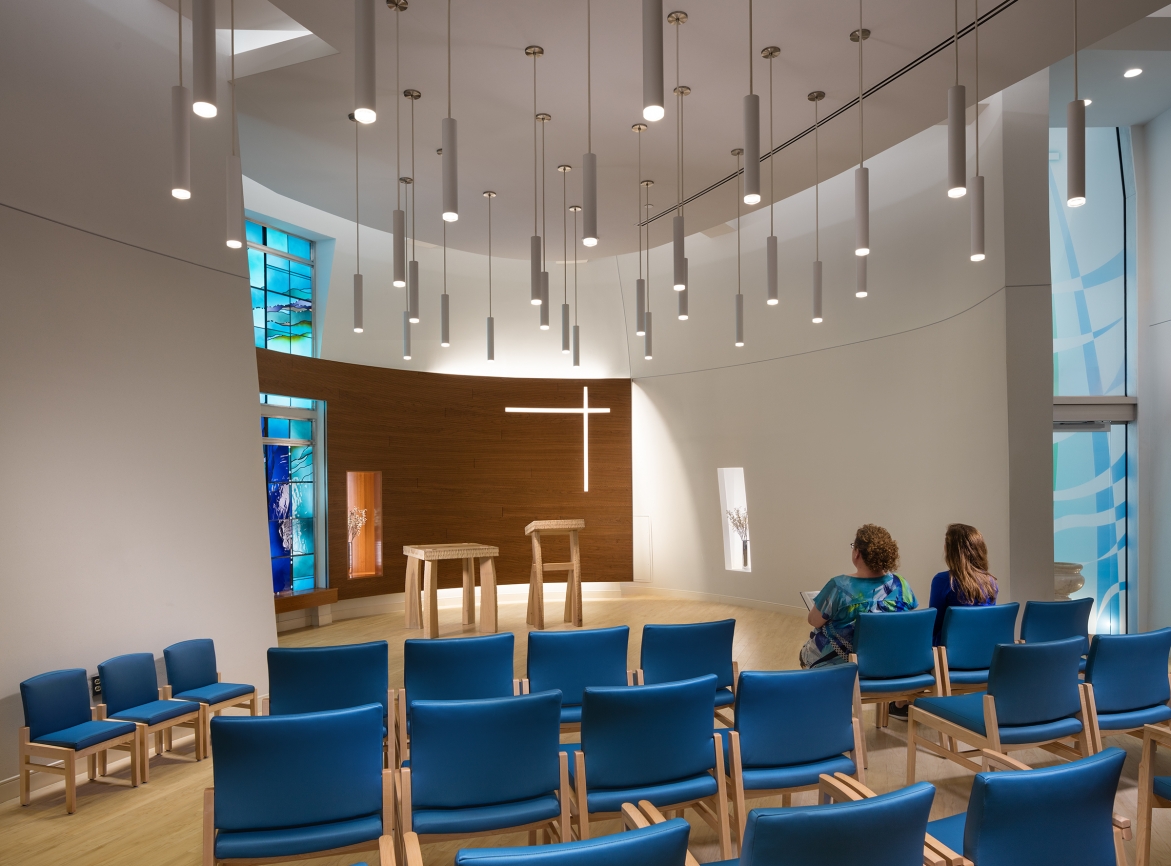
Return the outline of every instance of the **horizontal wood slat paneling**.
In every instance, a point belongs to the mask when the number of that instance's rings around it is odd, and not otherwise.
[[[632,581],[631,385],[628,379],[558,380],[458,376],[355,365],[256,349],[260,391],[326,401],[329,514],[328,523],[330,585],[345,599],[403,591],[405,564],[403,545],[472,542],[500,546],[497,570],[499,583],[527,583],[531,561],[531,544],[523,529],[532,520],[584,518],[587,524],[580,537],[585,581]],[[346,471],[383,472],[383,577],[350,580],[347,575]],[[505,406],[580,408],[583,386],[589,386],[590,407],[609,408],[611,413],[590,415],[590,492],[582,490],[582,416],[504,413]],[[461,586],[461,564],[446,562],[440,565],[440,587]],[[550,539],[558,557],[563,539]]]

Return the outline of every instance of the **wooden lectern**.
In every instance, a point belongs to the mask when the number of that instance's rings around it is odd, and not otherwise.
[[[537,520],[527,525],[524,532],[532,538],[533,561],[530,574],[527,623],[538,629],[544,629],[544,600],[543,585],[545,572],[567,572],[564,621],[582,627],[582,601],[579,533],[585,526],[585,519],[567,519],[563,520]],[[547,563],[542,560],[541,533],[548,535],[569,535],[570,562]]]

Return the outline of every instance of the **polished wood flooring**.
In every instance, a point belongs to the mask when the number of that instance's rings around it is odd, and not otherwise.
[[[191,737],[177,741],[175,754],[152,759],[151,782],[135,791],[104,782],[78,785],[78,812],[66,816],[62,785],[35,792],[32,805],[22,809],[16,799],[0,805],[0,863],[28,866],[93,866],[129,862],[139,866],[198,866],[201,861],[201,801],[203,788],[212,785],[212,762],[193,763]],[[710,603],[631,597],[586,600],[583,607],[586,627],[630,624],[630,668],[637,666],[642,624],[650,622],[686,622],[736,617],[735,655],[742,669],[785,669],[797,667],[797,651],[809,632],[803,619],[783,614]],[[420,632],[404,630],[402,613],[340,621],[329,626],[286,633],[279,638],[281,646],[315,646],[385,639],[390,643],[391,686],[402,686],[402,641]],[[902,787],[905,775],[905,723],[893,719],[888,729],[873,728],[873,709],[867,706],[868,782],[879,793]],[[933,782],[938,787],[931,817],[943,817],[965,810],[972,776],[950,763],[920,751],[918,759],[919,779]],[[1115,807],[1120,813],[1134,818],[1139,740],[1121,736],[1107,741],[1129,753]],[[524,675],[526,652],[525,603],[500,604],[500,626],[516,633],[516,676]],[[1152,863],[1171,863],[1171,815],[1155,812]],[[715,834],[703,823],[694,819],[691,848],[701,863],[719,859]],[[426,866],[450,866],[459,844],[444,843],[424,846]],[[474,633],[473,627],[461,627],[459,607],[440,610],[441,635]],[[526,844],[523,835],[500,836],[470,840],[475,845]],[[322,866],[346,866],[363,860],[361,855],[301,861]],[[1039,751],[1013,754],[1036,765],[1056,762],[1054,756]],[[548,623],[560,629],[560,604],[548,603]],[[1160,756],[1159,774],[1171,774],[1171,758]],[[813,793],[796,796],[796,804],[813,803]],[[1128,862],[1135,863],[1133,843],[1127,843]],[[127,769],[112,777],[125,785]],[[763,799],[749,805],[780,805]],[[366,860],[373,866],[378,854],[371,852]]]

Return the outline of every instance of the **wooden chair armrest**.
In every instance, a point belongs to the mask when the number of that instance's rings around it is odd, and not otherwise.
[[[965,863],[970,863],[960,854],[954,851],[929,834],[925,834],[925,848],[924,861],[926,865],[928,857],[926,852],[929,850],[947,866],[964,866]]]
[[[651,824],[658,824],[663,823],[667,820],[658,809],[653,804],[646,800],[640,800],[638,806],[646,816]]]
[[[626,673],[627,685],[630,686],[637,684],[638,671],[628,669]]]
[[[1005,754],[989,749],[985,748],[981,750],[983,771],[986,772],[993,768],[1004,770],[1029,770],[1033,768]]]
[[[646,818],[638,808],[632,804],[627,802],[622,804],[621,811],[626,829],[630,830],[648,827],[650,825]]]
[[[826,774],[820,774],[819,779],[819,792],[830,799],[830,801],[849,802],[865,799],[864,795],[850,787],[845,785],[840,781]]]
[[[380,866],[395,866],[394,844],[392,836],[388,834],[384,834],[379,839],[379,852]]]
[[[1149,724],[1144,726],[1143,731],[1144,740],[1150,740],[1167,747],[1171,747],[1171,729],[1164,724],[1156,725]]]
[[[527,684],[527,680],[514,678],[512,681],[513,685],[513,695],[516,696],[526,694],[528,690],[524,688]]]
[[[403,837],[405,852],[406,866],[423,866],[423,860],[418,835],[413,832],[406,832]]]
[[[839,772],[834,774],[834,780],[851,789],[862,798],[871,798],[878,795],[870,789],[864,784],[851,776]]]
[[[639,668],[634,671],[635,678],[634,685],[645,685],[644,674],[643,669]]]
[[[104,702],[91,707],[91,713],[94,720],[105,720],[107,711]]]
[[[1128,841],[1132,839],[1131,823],[1130,819],[1116,813],[1112,816],[1113,826],[1121,830],[1123,839]]]

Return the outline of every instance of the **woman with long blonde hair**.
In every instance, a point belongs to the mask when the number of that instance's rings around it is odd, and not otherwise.
[[[989,572],[987,547],[981,533],[973,526],[957,523],[948,526],[944,541],[944,559],[948,570],[936,574],[932,580],[930,596],[930,606],[938,611],[934,631],[934,643],[938,646],[946,608],[953,606],[976,606],[995,605],[998,593],[997,579]]]

